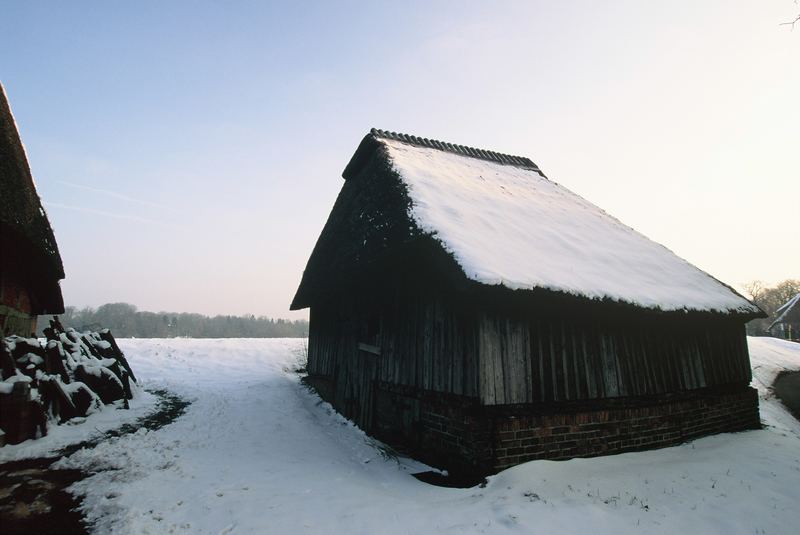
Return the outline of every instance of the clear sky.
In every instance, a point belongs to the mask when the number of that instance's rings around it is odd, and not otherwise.
[[[144,310],[304,317],[287,310],[307,259],[342,184],[341,172],[370,126],[531,157],[547,175],[718,278],[735,286],[755,278],[770,282],[800,277],[800,30],[778,25],[795,17],[800,8],[790,0],[641,2],[637,1],[579,2],[3,2],[0,20],[0,76],[5,86],[65,263],[64,297],[67,305],[84,306],[124,300]]]

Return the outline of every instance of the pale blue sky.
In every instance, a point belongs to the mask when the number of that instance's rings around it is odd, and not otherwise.
[[[67,304],[80,306],[127,300],[143,309],[299,317],[287,309],[308,257],[342,183],[340,174],[361,138],[372,126],[532,157],[546,174],[725,282],[735,285],[755,278],[772,282],[800,275],[798,218],[800,193],[800,61],[800,30],[779,26],[799,9],[789,0],[742,2],[294,2],[3,2],[0,24],[0,70],[64,259],[67,278],[62,284]]]

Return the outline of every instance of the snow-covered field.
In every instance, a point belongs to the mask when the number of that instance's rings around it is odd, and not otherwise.
[[[220,340],[174,339],[119,341],[137,376],[147,388],[168,388],[194,401],[183,417],[156,432],[141,431],[74,454],[60,464],[98,472],[73,488],[85,497],[84,510],[98,533],[465,533],[698,533],[755,534],[796,533],[800,520],[800,426],[770,394],[766,387],[780,369],[800,369],[800,345],[772,339],[749,339],[756,385],[761,393],[762,430],[704,438],[685,445],[660,450],[562,462],[540,461],[524,464],[492,477],[484,488],[452,489],[429,486],[410,475],[425,468],[411,461],[393,458],[304,388],[292,371],[302,349],[302,340],[248,339]],[[0,448],[0,460],[32,446]]]

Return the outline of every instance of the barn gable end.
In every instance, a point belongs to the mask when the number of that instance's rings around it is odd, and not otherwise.
[[[394,175],[384,156],[378,153],[372,153],[356,175],[345,181],[304,272],[300,286],[291,305],[292,310],[308,307],[315,302],[323,301],[333,291],[343,285],[349,285],[374,264],[382,261],[391,252],[408,244],[419,234],[407,215],[409,202],[404,188]]]

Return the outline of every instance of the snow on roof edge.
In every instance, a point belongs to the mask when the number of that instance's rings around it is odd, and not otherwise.
[[[683,265],[681,269],[703,275],[701,284],[716,287],[717,294],[722,288],[727,295],[719,303],[663,303],[642,301],[598,289],[590,291],[549,282],[527,282],[504,277],[488,277],[478,269],[470,269],[471,265],[456,245],[448,241],[439,228],[421,216],[416,209],[420,202],[430,202],[430,198],[420,199],[410,192],[411,205],[409,209],[409,216],[423,232],[427,233],[439,242],[444,250],[452,256],[468,279],[487,286],[500,286],[513,290],[529,291],[539,289],[585,298],[595,301],[609,301],[664,312],[707,312],[742,315],[763,316],[764,312],[731,287],[682,258],[665,246],[648,238],[590,202],[546,177],[538,168],[525,167],[512,162],[499,162],[495,159],[482,158],[480,154],[462,153],[415,142],[419,137],[408,141],[401,137],[387,136],[376,139],[382,144],[394,170],[409,189],[414,190],[414,179],[408,176],[410,170],[397,161],[397,144],[408,146],[417,150],[436,151],[454,158],[471,158],[483,160],[492,165],[513,166],[528,172],[535,172],[540,178],[602,215],[606,222],[618,226],[638,239],[658,248],[662,255],[666,255]]]
[[[780,307],[776,311],[777,317],[769,326],[767,330],[771,329],[775,325],[782,322],[784,318],[794,307],[800,300],[800,292],[796,294]]]

